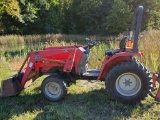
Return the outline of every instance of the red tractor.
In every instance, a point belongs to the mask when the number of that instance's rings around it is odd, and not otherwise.
[[[49,75],[43,81],[41,87],[42,94],[48,99],[52,101],[58,101],[65,97],[67,93],[67,88],[79,78],[91,80],[95,79],[105,81],[105,85],[108,93],[110,94],[113,99],[127,103],[132,103],[139,102],[144,99],[150,92],[152,83],[154,87],[156,83],[151,81],[150,73],[139,61],[134,58],[134,56],[143,56],[143,52],[138,52],[138,39],[143,10],[142,5],[136,9],[132,19],[131,30],[129,37],[125,37],[121,40],[120,44],[120,48],[113,50],[107,50],[105,53],[105,58],[100,69],[94,70],[96,69],[88,69],[87,64],[89,55],[90,55],[91,48],[97,44],[96,42],[86,38],[87,45],[85,46],[80,45],[70,46],[49,47],[42,49],[44,50],[33,51],[29,53],[21,67],[18,73],[10,78],[2,82],[2,92],[0,95],[3,99],[4,97],[13,96],[20,93],[23,89],[27,87],[34,81],[39,77],[43,75]],[[156,96],[156,100],[160,101],[160,88]],[[134,42],[132,42],[132,37],[134,29],[135,28]],[[26,63],[27,65],[26,69],[22,70]]]

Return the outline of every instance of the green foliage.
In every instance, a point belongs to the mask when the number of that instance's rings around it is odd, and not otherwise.
[[[97,0],[99,1],[93,0],[33,0],[0,0],[0,35],[7,34],[36,34],[55,33],[76,34],[101,35],[118,34],[127,31],[130,26],[130,20],[132,13],[137,6],[142,5],[144,6],[144,12],[142,24],[142,30],[153,28],[151,29],[159,29],[160,25],[160,21],[159,17],[160,13],[160,2],[157,0],[148,0],[142,1],[134,0],[130,1],[126,0]]]
[[[144,10],[142,22],[141,26],[142,30],[155,29],[159,29],[160,25],[160,20],[159,15],[160,17],[160,1],[158,0],[134,0],[136,1],[132,0],[132,1],[125,0],[127,4],[132,10],[132,11],[137,7],[140,5],[142,5],[144,8]]]
[[[67,33],[71,33],[78,34],[76,33],[87,34],[103,34],[103,28],[102,24],[106,21],[106,17],[104,16],[107,16],[111,7],[111,1],[109,0],[101,0],[97,1],[93,0],[84,0],[78,1],[80,0],[74,0],[73,2],[69,2],[66,0],[64,6],[64,14],[65,22],[64,26],[67,26],[64,28],[64,32]]]
[[[151,0],[153,1],[149,0],[146,0],[148,5],[146,5],[146,12],[148,13],[146,25],[147,28],[154,28],[159,29],[160,27],[160,1],[158,0]]]
[[[117,34],[128,30],[130,24],[131,18],[131,11],[128,5],[122,0],[114,0],[114,3],[111,10],[110,9],[110,13],[107,17],[106,28],[106,32],[109,34]]]
[[[61,32],[61,18],[63,18],[60,12],[59,2],[56,0],[38,0],[35,2],[32,1],[31,4],[32,5],[30,10],[32,10],[30,14],[26,14],[27,13],[26,10],[29,8],[26,8],[25,13],[26,15],[25,19],[26,23],[26,25],[24,27],[24,32],[25,34],[29,34],[46,33],[57,33]],[[32,18],[28,20],[27,20],[28,18]]]
[[[21,18],[20,9],[18,2],[15,0],[5,0],[3,4],[4,10],[8,13],[6,14],[13,16],[11,17]]]
[[[26,23],[27,22],[31,22],[32,23],[35,21],[33,20],[37,18],[36,14],[38,10],[38,8],[36,8],[34,4],[28,1],[24,2],[23,2],[19,5],[21,5],[21,10],[22,8],[21,13],[22,14],[24,15],[22,17],[25,22]]]
[[[2,20],[2,15],[4,11],[3,4],[3,3],[4,2],[0,1],[0,34],[3,34],[4,32],[4,28]]]
[[[1,10],[0,8],[1,12],[0,12],[1,14],[0,21],[2,28],[1,32],[0,33],[1,34],[5,33],[6,34],[10,34],[19,33],[20,31],[18,24],[22,24],[24,22],[22,18],[21,11],[21,7],[20,9],[19,2],[16,0],[3,0],[0,4]]]
[[[20,14],[20,10],[19,3],[15,0],[2,0],[0,3],[0,34],[4,34],[3,33],[7,34],[10,29],[13,32],[16,28],[17,30],[17,26],[16,26],[10,23],[14,23],[12,22],[16,21],[20,22],[24,21],[22,19],[22,15]]]

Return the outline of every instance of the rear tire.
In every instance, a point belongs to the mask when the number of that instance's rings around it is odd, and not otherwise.
[[[151,77],[148,75],[150,75],[148,71],[141,63],[136,60],[132,60],[128,61],[122,62],[113,67],[109,72],[106,77],[106,81],[105,85],[106,85],[107,92],[113,99],[126,103],[135,103],[145,99],[149,93],[149,92],[151,88]]]
[[[41,89],[42,93],[45,97],[46,98],[51,101],[55,102],[60,100],[64,98],[65,97],[67,93],[67,89],[66,85],[64,81],[64,78],[60,77],[62,76],[56,75],[52,75],[44,79],[41,85]]]

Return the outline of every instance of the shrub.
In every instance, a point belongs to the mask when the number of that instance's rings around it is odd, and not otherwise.
[[[111,10],[110,9],[110,13],[107,17],[106,26],[106,32],[109,34],[116,34],[121,33],[128,30],[131,19],[131,11],[128,5],[122,0],[114,0],[114,3]]]

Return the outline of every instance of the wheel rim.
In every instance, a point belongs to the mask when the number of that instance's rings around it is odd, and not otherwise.
[[[126,96],[132,96],[136,94],[140,91],[141,87],[141,80],[136,74],[130,73],[125,73],[121,75],[117,78],[116,83],[116,89],[121,95]]]
[[[56,98],[59,97],[62,91],[60,85],[58,83],[54,82],[50,82],[46,84],[45,87],[45,92],[48,96],[52,98]]]

